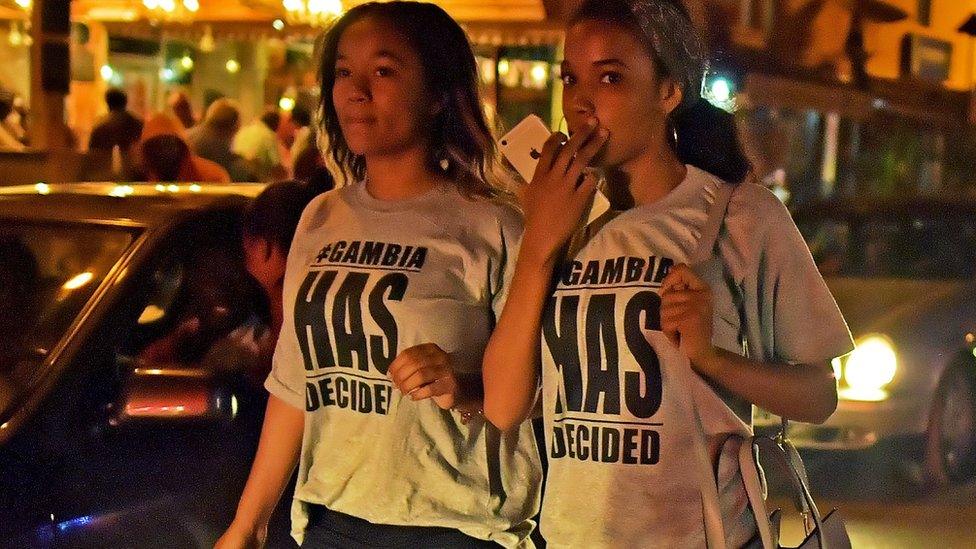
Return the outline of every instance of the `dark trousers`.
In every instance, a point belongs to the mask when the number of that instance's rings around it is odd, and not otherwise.
[[[384,548],[463,549],[499,549],[498,544],[468,536],[457,530],[443,527],[405,526],[374,524],[362,519],[334,511],[322,505],[308,505],[309,519],[301,549],[351,549]]]

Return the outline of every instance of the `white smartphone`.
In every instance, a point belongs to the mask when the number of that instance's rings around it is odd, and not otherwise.
[[[499,140],[500,150],[526,182],[531,181],[538,164],[542,149],[551,132],[540,117],[531,113],[515,126]],[[586,224],[588,224],[610,209],[610,203],[599,189],[595,194],[593,204]]]
[[[530,114],[515,126],[499,140],[500,150],[526,182],[531,181],[537,167],[543,146],[552,133],[541,118],[534,114]]]

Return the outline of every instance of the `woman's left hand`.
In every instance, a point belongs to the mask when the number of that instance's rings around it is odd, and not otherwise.
[[[431,398],[438,407],[446,410],[451,409],[458,405],[461,399],[458,379],[450,363],[450,356],[434,343],[426,343],[403,350],[390,365],[388,373],[394,384],[402,393],[416,401]]]
[[[703,373],[717,352],[712,344],[713,320],[712,299],[710,287],[685,264],[676,264],[670,270],[667,276],[663,279],[660,294],[662,301],[660,313],[662,330],[672,343],[682,351],[691,361],[693,367],[700,373]]]

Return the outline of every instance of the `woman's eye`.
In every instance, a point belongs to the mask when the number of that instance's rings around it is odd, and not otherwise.
[[[394,71],[390,68],[386,67],[381,67],[376,69],[375,74],[382,77],[392,76]]]
[[[601,83],[610,84],[615,84],[619,83],[622,79],[622,74],[615,72],[607,72],[602,75],[600,81]]]
[[[350,75],[350,71],[348,69],[344,68],[336,68],[335,73],[335,77],[338,78],[342,78],[347,77]]]
[[[564,86],[570,86],[576,83],[576,79],[573,75],[569,74],[564,74],[561,76],[561,80]]]

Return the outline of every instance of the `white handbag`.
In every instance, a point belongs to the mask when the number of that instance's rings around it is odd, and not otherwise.
[[[784,419],[779,434],[775,440],[764,436],[757,436],[746,440],[736,437],[726,443],[739,442],[739,466],[758,529],[758,535],[746,545],[747,548],[780,549],[780,509],[769,513],[766,506],[763,473],[757,461],[757,455],[762,455],[777,472],[789,479],[797,509],[804,518],[806,537],[797,548],[848,549],[852,546],[844,522],[836,508],[822,517],[810,491],[807,473],[799,454],[787,436],[789,422]],[[698,407],[694,402],[691,379],[696,374],[689,369],[688,375],[676,380],[683,385],[691,413],[700,431],[696,448],[706,540],[709,549],[726,548],[726,539],[714,469],[704,442],[706,438]],[[735,186],[726,182],[718,189],[701,236],[699,248],[692,258],[692,266],[709,260],[712,256]],[[748,348],[743,341],[743,355],[748,357]]]
[[[763,456],[768,466],[776,469],[778,473],[789,479],[797,510],[803,516],[806,538],[795,547],[805,549],[851,549],[851,542],[843,519],[838,509],[833,509],[826,515],[822,516],[812,496],[806,471],[798,452],[787,436],[788,422],[783,420],[781,430],[775,439],[763,436],[752,437],[749,442],[740,446],[739,463],[742,476],[759,531],[757,537],[745,547],[769,549],[784,547],[780,542],[780,509],[767,513],[762,470],[757,462],[757,455]]]

